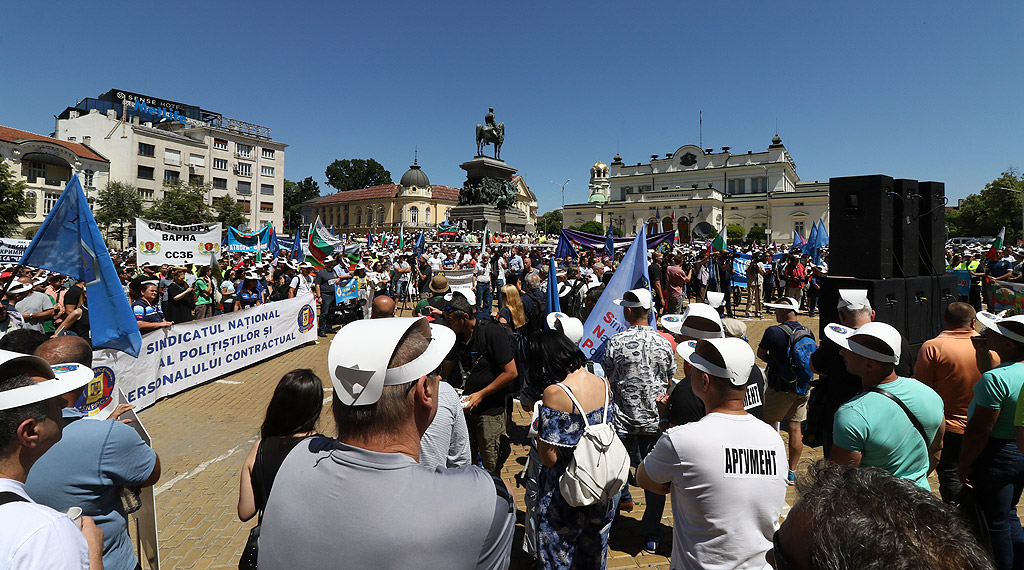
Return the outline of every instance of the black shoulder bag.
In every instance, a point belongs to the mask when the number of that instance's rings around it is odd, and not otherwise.
[[[258,542],[260,533],[263,511],[258,511],[258,523],[251,529],[246,543],[240,558],[238,565],[238,570],[257,570],[258,550]],[[258,447],[252,473],[261,473],[262,461],[262,441]]]

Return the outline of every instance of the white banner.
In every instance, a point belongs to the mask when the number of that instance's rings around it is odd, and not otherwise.
[[[161,399],[264,360],[297,346],[316,340],[317,318],[314,297],[310,295],[265,304],[211,318],[175,325],[144,335],[140,357],[136,358],[119,351],[108,349],[93,351],[93,369],[97,375],[108,374],[138,411]]]
[[[153,264],[183,265],[187,263],[206,265],[211,263],[211,255],[215,261],[220,254],[222,227],[221,222],[181,226],[136,218],[137,258],[140,264],[147,261]]]
[[[444,270],[441,272],[448,281],[449,287],[453,289],[466,288],[472,288],[473,272],[475,271],[471,269],[462,269],[460,270]]]
[[[0,239],[0,263],[18,263],[23,255],[31,240],[11,239]]]

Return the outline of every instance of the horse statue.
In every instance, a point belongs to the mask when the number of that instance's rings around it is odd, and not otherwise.
[[[486,125],[476,124],[476,131],[477,156],[483,156],[483,147],[493,143],[495,148],[494,157],[496,160],[500,160],[500,152],[504,137],[504,124],[502,122],[495,125],[490,124]]]

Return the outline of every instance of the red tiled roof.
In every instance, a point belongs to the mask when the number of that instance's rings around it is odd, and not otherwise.
[[[354,190],[342,191],[310,201],[315,205],[325,205],[371,199],[393,199],[397,196],[400,186],[396,184],[387,184]],[[436,199],[457,201],[461,189],[439,185],[432,185],[432,197]]]
[[[14,143],[20,140],[25,140],[40,141],[58,145],[63,147],[69,150],[79,157],[94,160],[105,162],[109,161],[88,147],[82,144],[68,141],[64,141],[33,133],[0,125],[0,140]]]

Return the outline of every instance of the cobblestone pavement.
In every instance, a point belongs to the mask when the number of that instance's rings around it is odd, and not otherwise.
[[[330,435],[334,433],[329,407],[331,389],[326,364],[329,337],[316,344],[298,348],[220,379],[160,401],[139,414],[152,437],[163,467],[162,479],[155,487],[162,566],[167,569],[212,568],[235,568],[250,528],[256,522],[241,523],[236,516],[239,470],[257,436],[266,406],[279,379],[290,369],[309,367],[325,381],[325,407],[320,426],[320,432]],[[671,545],[671,507],[666,504],[662,535],[656,555],[643,552],[639,524],[644,508],[642,490],[633,488],[636,509],[615,522],[615,536],[608,551],[608,568],[668,568]],[[521,523],[523,514],[522,489],[514,487],[514,476],[521,470],[525,457],[525,433],[529,418],[518,405],[513,416],[518,429],[512,433],[513,451],[503,470],[503,477],[515,489]],[[512,568],[530,568],[529,562],[520,550],[521,525],[517,529]],[[748,339],[756,345],[770,320],[748,321]],[[802,462],[810,462],[820,457],[820,449],[806,449]],[[817,319],[803,319],[813,330],[817,331]],[[795,496],[792,486],[787,495],[787,505],[793,502]]]

